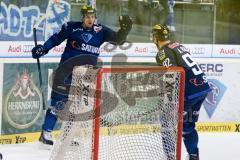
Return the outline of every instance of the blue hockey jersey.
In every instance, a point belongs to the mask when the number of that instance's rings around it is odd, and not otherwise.
[[[186,100],[195,98],[202,95],[206,94],[211,91],[208,81],[205,75],[196,62],[194,61],[189,52],[186,48],[178,43],[174,42],[170,42],[169,44],[163,46],[159,51],[156,56],[156,60],[159,65],[168,67],[172,66],[176,66],[183,67],[185,71],[185,98]]]
[[[121,29],[117,32],[116,32],[105,26],[104,25],[96,24],[93,25],[92,28],[84,28],[82,24],[84,24],[81,22],[68,22],[63,25],[60,31],[49,38],[43,45],[45,50],[47,51],[60,44],[65,40],[67,39],[67,43],[64,51],[61,57],[61,64],[70,58],[77,56],[81,56],[80,60],[78,65],[86,65],[84,64],[96,65],[97,63],[97,59],[99,55],[100,51],[99,47],[105,42],[113,42],[118,43],[121,41],[125,40],[126,37],[128,33],[121,30]]]

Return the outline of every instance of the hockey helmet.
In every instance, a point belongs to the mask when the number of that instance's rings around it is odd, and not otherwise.
[[[159,40],[169,40],[170,34],[168,27],[164,25],[158,24],[157,24],[153,26],[152,31],[152,36],[155,37]]]
[[[90,5],[86,6],[88,5],[83,5],[81,9],[81,12],[83,16],[86,14],[95,14],[96,16],[96,9],[92,6]]]

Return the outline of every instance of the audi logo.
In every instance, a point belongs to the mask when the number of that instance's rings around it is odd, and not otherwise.
[[[190,53],[195,54],[204,54],[205,52],[205,48],[201,47],[193,47],[192,50],[192,52]]]
[[[114,42],[110,43],[106,43],[104,46],[104,50],[108,52],[111,52],[117,49],[118,46],[121,50],[126,50],[130,48],[131,48],[132,44],[132,42],[128,41],[124,41],[124,43],[120,43],[120,45],[118,45]]]
[[[26,53],[27,52],[31,52],[31,51],[34,46],[35,45],[23,45],[22,48],[22,52]]]

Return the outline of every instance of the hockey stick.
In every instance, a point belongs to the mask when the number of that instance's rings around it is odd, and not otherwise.
[[[37,64],[39,76],[40,87],[41,97],[42,95],[43,106],[43,110],[47,109],[46,108],[44,95],[42,83],[42,76],[40,62],[39,58],[37,58]],[[37,45],[37,37],[36,32],[36,28],[34,25],[33,29],[34,41],[36,47]]]

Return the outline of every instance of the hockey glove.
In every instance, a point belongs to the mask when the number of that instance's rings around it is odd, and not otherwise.
[[[39,45],[35,46],[32,50],[32,57],[35,59],[39,58],[47,53],[44,49],[43,45]]]
[[[132,27],[132,22],[133,24],[131,17],[127,15],[121,15],[119,18],[119,22],[121,30],[123,30],[127,32],[129,32],[130,31]]]

